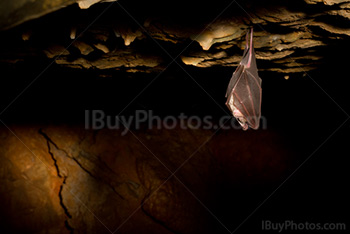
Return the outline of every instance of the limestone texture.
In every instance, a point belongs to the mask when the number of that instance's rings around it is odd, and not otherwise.
[[[11,126],[1,128],[0,162],[0,197],[3,205],[0,212],[2,229],[17,233],[21,232],[30,233],[162,233],[216,233],[220,226],[207,209],[215,210],[216,202],[220,197],[216,188],[224,183],[238,186],[240,180],[252,186],[274,184],[287,168],[288,153],[279,145],[275,133],[262,132],[240,135],[237,131],[220,134],[213,137],[211,131],[199,130],[156,130],[134,131],[122,136],[121,131],[113,130],[87,131],[82,128],[63,125],[52,126]],[[250,146],[241,143],[250,138]],[[269,143],[270,148],[263,148]],[[234,143],[225,144],[229,141]]]
[[[4,12],[0,27],[5,41],[0,47],[0,62],[13,64],[36,57],[46,58],[59,65],[76,69],[113,70],[120,70],[128,72],[159,72],[164,70],[172,63],[178,63],[181,67],[191,66],[202,68],[221,66],[237,66],[243,53],[245,35],[250,26],[255,29],[254,39],[259,69],[287,74],[292,73],[305,72],[315,69],[323,64],[323,60],[327,55],[327,47],[336,45],[339,40],[349,40],[350,33],[349,24],[350,1],[321,1],[316,0],[294,1],[287,1],[283,4],[276,1],[269,1],[262,3],[255,1],[249,1],[242,3],[234,2],[230,4],[219,1],[215,10],[196,1],[191,5],[186,5],[188,9],[181,7],[182,2],[172,7],[166,7],[156,0],[141,4],[133,1],[49,1],[24,1],[16,2],[3,1],[1,8]]]

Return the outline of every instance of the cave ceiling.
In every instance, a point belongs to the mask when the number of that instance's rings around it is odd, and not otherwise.
[[[254,27],[254,44],[259,71],[271,71],[284,74],[306,72],[322,66],[328,50],[336,46],[339,41],[349,40],[350,1],[344,0],[265,1],[219,1],[209,4],[200,1],[168,3],[159,1],[135,2],[136,1],[62,0],[51,1],[47,0],[31,1],[1,1],[1,21],[0,25],[2,42],[0,49],[0,62],[13,65],[35,58],[45,59],[64,67],[76,69],[94,69],[100,71],[119,70],[129,72],[159,72],[165,69],[172,63],[177,63],[182,66],[189,66],[201,68],[216,67],[235,67],[239,63],[244,47],[244,38],[248,28]]]

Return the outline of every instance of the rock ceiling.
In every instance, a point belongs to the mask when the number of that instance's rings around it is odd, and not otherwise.
[[[142,11],[143,7],[154,9],[148,5],[138,5],[137,10],[135,4],[130,4],[131,0],[100,4],[98,0],[88,0],[84,1],[68,0],[47,1],[42,0],[33,2],[22,0],[23,4],[8,2],[1,2],[1,9],[9,9],[6,14],[2,11],[1,25],[3,37],[7,42],[0,46],[0,59],[2,63],[15,63],[40,56],[44,57],[62,66],[78,69],[120,70],[130,72],[158,72],[164,70],[172,63],[202,68],[218,66],[235,66],[239,63],[244,47],[244,36],[248,28],[253,26],[255,30],[254,41],[259,70],[273,71],[283,73],[305,72],[316,68],[322,64],[322,59],[327,56],[327,49],[335,45],[341,40],[348,40],[350,35],[348,24],[350,19],[350,0],[321,0],[287,1],[283,4],[272,1],[267,4],[248,2],[243,3],[233,2],[220,3],[209,15],[211,6],[191,6],[186,9],[175,7],[172,12],[161,6],[155,10]],[[40,18],[23,23],[23,22],[36,17]]]

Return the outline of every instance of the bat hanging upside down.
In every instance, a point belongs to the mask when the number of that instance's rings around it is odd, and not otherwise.
[[[242,59],[239,65],[233,74],[231,79],[227,88],[226,95],[227,99],[226,104],[229,109],[233,115],[237,120],[244,130],[248,130],[248,126],[254,129],[258,129],[261,115],[261,105],[262,93],[261,84],[262,80],[258,75],[255,54],[253,46],[253,27],[250,30],[250,37],[248,30],[246,37],[246,44]]]

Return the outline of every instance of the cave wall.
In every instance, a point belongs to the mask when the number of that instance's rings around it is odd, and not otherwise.
[[[4,205],[1,208],[1,228],[15,234],[19,232],[34,233],[197,233],[220,233],[225,231],[210,214],[207,209],[217,213],[221,212],[235,213],[248,204],[238,201],[242,196],[255,197],[250,194],[258,188],[268,187],[279,181],[289,167],[290,155],[279,142],[277,134],[270,132],[251,132],[242,134],[237,132],[223,132],[213,137],[212,132],[208,131],[175,129],[171,131],[165,130],[157,130],[139,131],[123,136],[120,131],[110,130],[88,131],[76,126],[54,126],[10,126],[11,132],[3,126],[1,130],[1,185],[0,198]],[[232,203],[235,210],[230,210],[229,206],[221,207],[221,200],[224,196],[218,189],[224,185],[234,187],[225,191],[237,201]],[[250,138],[250,144],[243,143]],[[202,144],[210,139],[210,144]],[[228,145],[228,140],[234,144]],[[252,150],[246,151],[246,146]],[[265,148],[266,143],[271,147]]]
[[[24,24],[9,31],[3,32],[6,41],[0,51],[3,63],[15,63],[27,60],[34,56],[40,56],[63,66],[77,69],[116,70],[131,72],[161,72],[171,63],[202,68],[217,66],[235,67],[239,63],[244,45],[244,35],[249,27],[255,27],[254,42],[259,69],[263,71],[271,71],[288,74],[305,72],[315,69],[325,63],[323,60],[327,55],[328,48],[333,47],[340,41],[348,40],[350,35],[347,25],[349,21],[349,1],[343,1],[286,1],[282,3],[271,1],[262,3],[258,1],[233,2],[218,1],[215,8],[196,1],[190,4],[181,1],[168,7],[158,1],[149,1],[145,3],[122,1],[96,4],[88,8],[92,1],[82,1],[43,17]],[[17,22],[9,22],[0,28],[5,29],[31,18],[32,12],[21,10],[20,20],[5,14],[6,18]],[[73,3],[55,1],[56,6],[47,7],[51,12],[57,9],[56,5],[62,7]],[[9,7],[7,14],[18,11]],[[40,8],[41,15],[49,13]],[[24,8],[35,9],[30,7],[28,3]],[[40,4],[36,0],[34,4]],[[83,3],[88,5],[82,7]]]
[[[217,18],[230,2],[217,1],[215,7],[195,1],[184,9],[185,1],[170,6],[161,2],[146,1],[136,6],[134,1],[122,1],[89,5],[96,1],[86,1],[86,7],[68,1],[46,11],[38,10],[36,16],[53,12],[32,21],[32,12],[18,10],[21,20],[17,21],[15,16],[2,25],[0,52],[0,67],[3,74],[0,87],[1,126],[0,131],[0,228],[8,233],[112,233],[198,233],[227,233],[239,228],[239,233],[260,233],[262,219],[278,220],[297,219],[304,221],[346,222],[349,205],[347,187],[348,172],[346,158],[349,126],[347,122],[348,102],[346,79],[348,61],[336,59],[340,52],[349,53],[348,1],[308,1],[267,2],[247,1],[238,5],[232,4]],[[254,41],[258,60],[259,73],[263,80],[262,115],[267,122],[266,129],[244,132],[237,128],[221,131],[197,129],[133,129],[124,136],[120,130],[86,130],[83,126],[85,110],[100,109],[112,114],[133,115],[135,110],[152,110],[161,117],[183,113],[187,115],[221,117],[226,114],[224,95],[228,81],[242,54],[245,31],[252,25],[255,31]],[[185,162],[173,177],[169,175]],[[105,14],[94,21],[106,9]],[[250,216],[257,207],[259,211]]]

